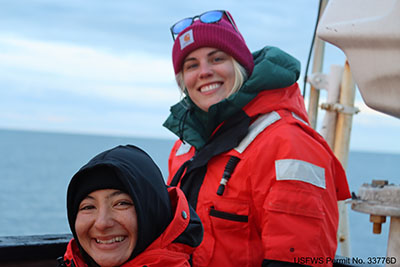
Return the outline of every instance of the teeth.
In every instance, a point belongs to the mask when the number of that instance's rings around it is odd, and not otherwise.
[[[96,239],[96,242],[102,244],[110,244],[116,242],[120,242],[124,240],[126,238],[122,236],[118,236],[120,237],[116,237],[109,240],[104,240]]]
[[[205,86],[200,89],[201,92],[207,92],[215,89],[219,87],[220,85],[219,83],[216,83],[212,84]]]

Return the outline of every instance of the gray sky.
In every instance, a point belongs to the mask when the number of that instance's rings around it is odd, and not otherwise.
[[[171,138],[175,137],[161,126],[168,115],[169,107],[181,98],[175,83],[171,59],[172,40],[169,27],[180,19],[214,9],[225,9],[231,12],[251,51],[259,50],[266,45],[277,46],[298,58],[302,63],[303,76],[317,12],[318,0],[287,0],[275,1],[269,0],[247,1],[194,1],[74,0],[0,0],[0,128],[24,129],[69,132]],[[400,131],[400,120],[369,110],[358,96],[356,105],[363,111],[355,116],[351,141],[351,149],[400,153],[398,138]],[[324,67],[324,71],[328,72],[331,64],[344,65],[344,53],[327,44]],[[301,76],[299,83],[303,85]]]

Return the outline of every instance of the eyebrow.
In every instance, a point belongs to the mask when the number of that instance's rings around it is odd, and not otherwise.
[[[214,55],[215,53],[222,52],[221,50],[216,49],[212,51],[207,54],[207,57]],[[198,60],[194,57],[190,57],[192,58],[186,58],[183,63],[183,64],[187,62],[187,61],[196,60]]]

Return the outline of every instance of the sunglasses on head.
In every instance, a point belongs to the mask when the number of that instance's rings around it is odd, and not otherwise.
[[[189,26],[192,25],[195,20],[195,19],[199,19],[200,22],[208,24],[212,23],[216,23],[220,21],[223,17],[225,15],[237,33],[238,31],[232,19],[229,14],[225,11],[221,10],[215,10],[213,11],[208,11],[200,15],[183,19],[177,22],[170,28],[173,39],[175,41],[176,36]]]

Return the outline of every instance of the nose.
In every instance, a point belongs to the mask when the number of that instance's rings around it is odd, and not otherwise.
[[[112,227],[114,224],[114,218],[112,214],[112,212],[107,209],[103,208],[104,209],[99,209],[95,220],[94,226],[99,230],[105,230]]]
[[[211,65],[207,63],[204,63],[204,62],[200,64],[200,70],[199,77],[202,78],[207,78],[213,75],[213,70]]]

